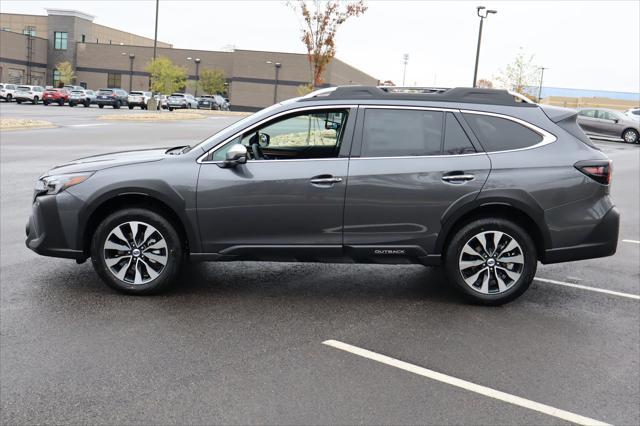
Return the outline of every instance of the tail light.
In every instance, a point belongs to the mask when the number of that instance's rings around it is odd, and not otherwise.
[[[586,160],[575,163],[574,167],[587,176],[599,183],[605,185],[609,185],[611,182],[613,169],[611,160]]]
[[[112,92],[111,97],[115,98],[117,96],[115,95],[117,94],[113,93]]]

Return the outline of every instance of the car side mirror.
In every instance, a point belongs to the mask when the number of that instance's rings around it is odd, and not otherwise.
[[[241,144],[234,144],[226,153],[226,158],[223,163],[223,167],[227,168],[231,168],[236,166],[239,164],[244,164],[247,162],[247,158],[248,154],[245,146]]]
[[[270,143],[270,135],[265,133],[260,133],[259,136],[259,142],[262,147],[268,147]]]
[[[612,120],[615,122],[613,123],[617,123],[615,124],[619,123],[620,120],[616,118]]]

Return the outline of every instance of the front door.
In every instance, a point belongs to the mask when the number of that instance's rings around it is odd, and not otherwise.
[[[362,129],[354,148],[350,164],[345,208],[344,245],[357,257],[382,261],[386,258],[419,258],[431,253],[441,227],[441,219],[449,207],[457,201],[475,198],[487,179],[490,169],[490,161],[487,155],[477,151],[454,112],[434,109],[373,108],[369,107],[359,114],[358,129]]]
[[[240,133],[212,153],[208,160],[202,164],[198,182],[197,205],[201,237],[204,252],[263,258],[289,256],[300,258],[320,254],[328,256],[341,253],[344,200],[348,167],[348,152],[357,109],[336,108],[332,109],[308,109],[284,115]],[[250,157],[246,163],[230,168],[220,168],[227,150],[236,143],[246,145]]]

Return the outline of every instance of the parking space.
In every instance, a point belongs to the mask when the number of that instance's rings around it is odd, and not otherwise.
[[[0,115],[50,120],[60,127],[0,133],[1,213],[0,236],[0,363],[1,423],[32,423],[248,423],[487,424],[640,423],[640,188],[640,146],[599,140],[595,143],[614,160],[613,198],[621,212],[620,242],[615,257],[539,267],[538,278],[521,298],[500,308],[467,305],[446,283],[440,270],[415,266],[288,264],[245,262],[194,265],[169,293],[152,297],[126,297],[110,291],[93,272],[90,264],[37,256],[24,247],[24,224],[30,208],[32,186],[39,175],[53,165],[83,156],[142,147],[182,145],[196,143],[239,117],[160,123],[102,123],[97,117],[113,112],[108,109],[0,104]],[[352,347],[370,352],[347,351]]]

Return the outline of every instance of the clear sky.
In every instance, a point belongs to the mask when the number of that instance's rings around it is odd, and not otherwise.
[[[400,85],[402,81],[402,55],[409,53],[406,85],[467,86],[472,83],[478,25],[475,7],[480,5],[499,10],[485,21],[479,71],[479,78],[493,78],[514,58],[521,47],[525,53],[534,55],[536,64],[547,68],[544,84],[549,86],[634,92],[640,92],[640,1],[399,1],[368,1],[369,10],[362,16],[348,21],[339,30],[337,38],[337,57],[381,80],[389,79]],[[304,53],[304,46],[300,40],[299,19],[284,1],[183,1],[160,0],[159,39],[180,48],[215,50],[231,45],[239,49],[268,50]],[[1,12],[45,14],[45,8],[58,8],[79,10],[96,16],[95,22],[153,38],[155,1],[102,0],[98,1],[71,1],[1,0]]]

